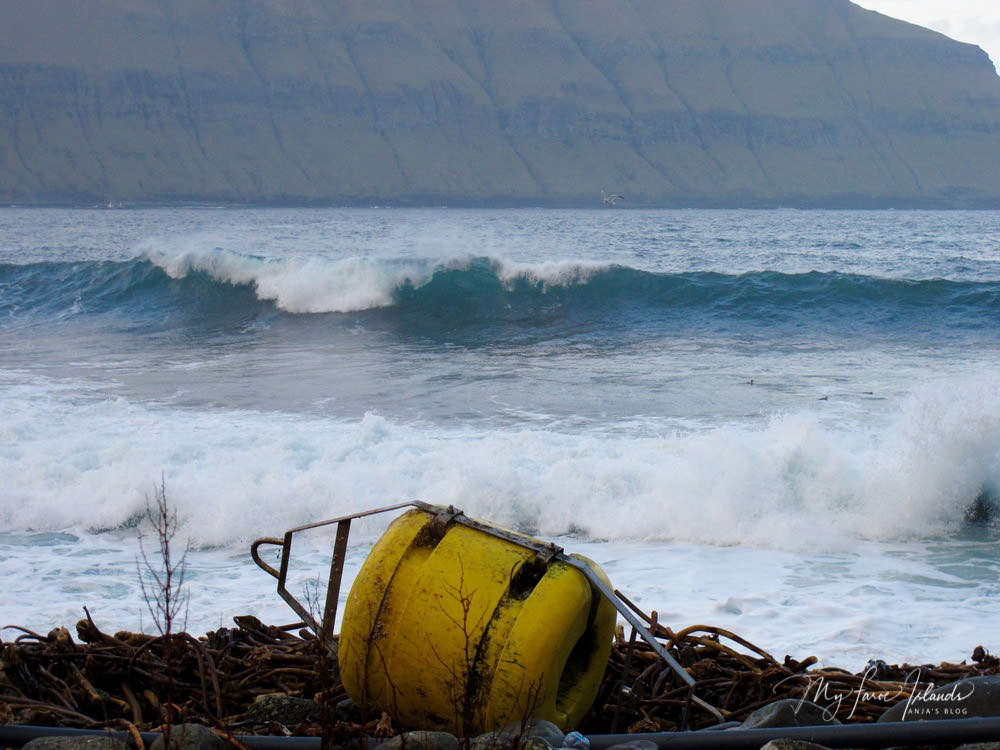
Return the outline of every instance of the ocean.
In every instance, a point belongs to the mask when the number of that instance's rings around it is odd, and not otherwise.
[[[249,556],[249,543],[299,525],[412,499],[442,504],[544,538],[600,562],[617,589],[676,629],[700,622],[729,628],[771,652],[860,670],[869,658],[916,663],[966,660],[977,645],[1000,650],[1000,532],[992,519],[970,519],[970,507],[992,503],[1000,486],[1000,213],[959,211],[312,209],[193,207],[144,209],[0,209],[0,623],[41,630],[75,623],[88,610],[102,629],[155,629],[139,580],[156,548],[143,513],[161,485],[179,522],[173,550],[186,549],[187,630],[202,633],[249,613],[276,624],[296,619]],[[291,588],[300,595],[329,565],[330,536],[317,531],[296,551]],[[388,517],[355,524],[343,593]]]

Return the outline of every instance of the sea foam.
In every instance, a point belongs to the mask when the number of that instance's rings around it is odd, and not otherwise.
[[[134,521],[162,476],[189,536],[199,545],[222,545],[304,523],[413,498],[461,507],[469,513],[546,536],[571,532],[595,539],[669,540],[725,545],[746,544],[788,549],[839,545],[858,539],[896,540],[946,532],[961,524],[964,510],[984,486],[1000,483],[1000,389],[993,374],[920,388],[883,422],[865,427],[832,423],[809,411],[774,416],[760,426],[736,423],[684,430],[667,422],[638,431],[610,426],[566,432],[537,428],[499,429],[402,423],[371,413],[356,421],[277,413],[228,410],[192,411],[99,397],[99,392],[43,380],[5,388],[0,406],[0,475],[19,478],[0,489],[0,516],[6,529],[112,529]]]
[[[393,305],[395,293],[403,286],[419,288],[430,282],[435,273],[466,270],[475,263],[485,264],[494,275],[509,287],[519,280],[548,287],[586,283],[596,271],[607,268],[607,264],[576,261],[559,261],[536,263],[515,262],[501,258],[477,258],[470,255],[459,255],[436,260],[425,258],[387,258],[355,256],[332,259],[319,256],[283,258],[270,258],[232,251],[215,246],[210,236],[185,237],[180,244],[149,240],[144,243],[143,257],[164,270],[172,279],[181,279],[193,272],[201,272],[220,282],[253,286],[259,299],[273,301],[280,309],[293,313],[354,312]]]
[[[233,284],[253,285],[260,300],[273,300],[278,307],[292,313],[349,312],[391,305],[393,291],[403,283],[422,285],[431,277],[432,269],[419,262],[389,264],[362,257],[350,257],[333,260],[315,257],[275,259],[250,256],[216,248],[199,248],[181,251],[148,250],[146,257],[165,271],[171,278],[179,279],[194,271],[202,272],[219,281]]]

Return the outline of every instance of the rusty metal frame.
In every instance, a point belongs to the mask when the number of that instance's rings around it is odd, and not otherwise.
[[[582,561],[565,554],[563,548],[552,543],[535,540],[471,518],[452,506],[446,508],[417,500],[409,501],[301,526],[286,531],[282,539],[268,537],[255,540],[250,549],[252,559],[263,570],[278,580],[277,591],[282,598],[320,639],[328,643],[332,638],[351,522],[356,519],[410,507],[422,510],[433,516],[436,522],[445,525],[454,522],[504,540],[535,552],[538,560],[547,563],[554,559],[564,563],[580,571],[594,589],[607,599],[630,625],[634,634],[641,636],[688,687],[688,704],[694,703],[722,721],[726,720],[719,710],[694,694],[695,680],[670,654],[663,644],[656,639],[642,621],[592,569]],[[331,561],[325,605],[319,623],[306,606],[302,605],[286,587],[293,537],[296,533],[337,524],[336,537]],[[281,547],[280,569],[276,570],[260,557],[259,548],[265,545]]]
[[[250,551],[252,559],[263,570],[277,579],[277,591],[282,598],[302,619],[311,630],[321,639],[328,640],[332,635],[335,620],[351,522],[356,519],[413,506],[437,514],[439,509],[421,501],[406,502],[296,527],[285,532],[283,539],[268,537],[255,540],[251,545]],[[317,622],[313,613],[296,599],[286,586],[293,538],[297,533],[326,526],[337,524],[336,538],[331,563],[326,598],[321,621]],[[265,545],[281,547],[280,569],[276,570],[260,557],[259,548]]]

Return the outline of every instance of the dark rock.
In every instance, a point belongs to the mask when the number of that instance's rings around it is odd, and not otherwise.
[[[334,715],[336,720],[357,723],[361,722],[362,718],[362,711],[351,698],[347,698],[338,702],[334,709]]]
[[[542,738],[511,735],[503,732],[489,732],[477,736],[470,741],[470,750],[551,750],[552,746],[549,742]]]
[[[826,750],[825,746],[820,745],[807,741],[782,738],[778,738],[770,741],[761,747],[761,750]]]
[[[288,726],[299,724],[307,720],[318,720],[320,713],[320,706],[313,700],[282,694],[265,694],[257,697],[247,710],[246,717],[248,721],[264,724],[273,721]]]
[[[425,731],[412,731],[390,738],[377,746],[375,750],[402,750],[405,745],[405,750],[460,750],[459,740],[453,735],[445,732]]]
[[[212,732],[209,728],[199,724],[181,724],[171,727],[169,734],[169,743],[165,742],[165,734],[161,734],[151,745],[150,750],[226,750],[226,743],[218,736]]]
[[[930,690],[918,687],[912,698],[898,703],[886,711],[878,720],[882,722],[951,719],[1000,716],[1000,675],[991,675],[964,679]]]
[[[521,737],[500,732],[489,732],[477,736],[471,740],[469,750],[552,750],[552,744],[541,737]]]
[[[881,681],[902,681],[906,679],[907,672],[901,667],[897,665],[889,665],[884,660],[878,659],[868,660],[864,672],[866,678]]]
[[[831,710],[809,701],[791,698],[786,698],[771,703],[751,713],[741,726],[745,729],[759,728],[810,726],[836,724],[842,723],[834,717]]]
[[[479,735],[472,739],[470,743],[470,750],[530,750],[550,750],[554,747],[562,747],[564,735],[558,726],[549,721],[541,720],[531,720],[527,722],[515,722],[508,725],[499,731],[490,732]]]
[[[977,496],[973,502],[967,507],[964,514],[966,523],[974,525],[989,525],[997,516],[999,499],[995,489],[991,488],[984,488]]]
[[[539,719],[533,719],[526,722],[514,722],[504,727],[500,732],[514,738],[537,738],[543,740],[552,747],[561,747],[566,736],[559,727],[550,721]]]
[[[607,750],[657,750],[657,744],[648,740],[634,740],[628,742],[616,744],[608,748]]]
[[[971,657],[983,670],[991,669],[1000,665],[1000,658],[989,653],[982,645],[978,645],[973,651]]]
[[[39,737],[31,740],[23,745],[23,748],[29,748],[29,750],[128,750],[128,745],[121,740],[110,736],[94,736],[63,737]]]
[[[481,734],[475,737],[470,741],[469,750],[512,750],[514,743],[514,737],[495,731]]]

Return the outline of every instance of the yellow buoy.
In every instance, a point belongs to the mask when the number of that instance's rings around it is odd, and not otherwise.
[[[615,607],[592,588],[582,572],[557,557],[544,562],[537,553],[545,543],[501,528],[496,536],[488,524],[449,522],[424,509],[414,509],[397,518],[376,543],[353,584],[346,605],[337,652],[343,685],[354,702],[375,704],[409,727],[446,730],[461,736],[497,729],[513,721],[534,718],[550,720],[565,729],[578,723],[595,698],[609,654],[616,617]],[[575,555],[606,581],[603,572],[591,561]]]

